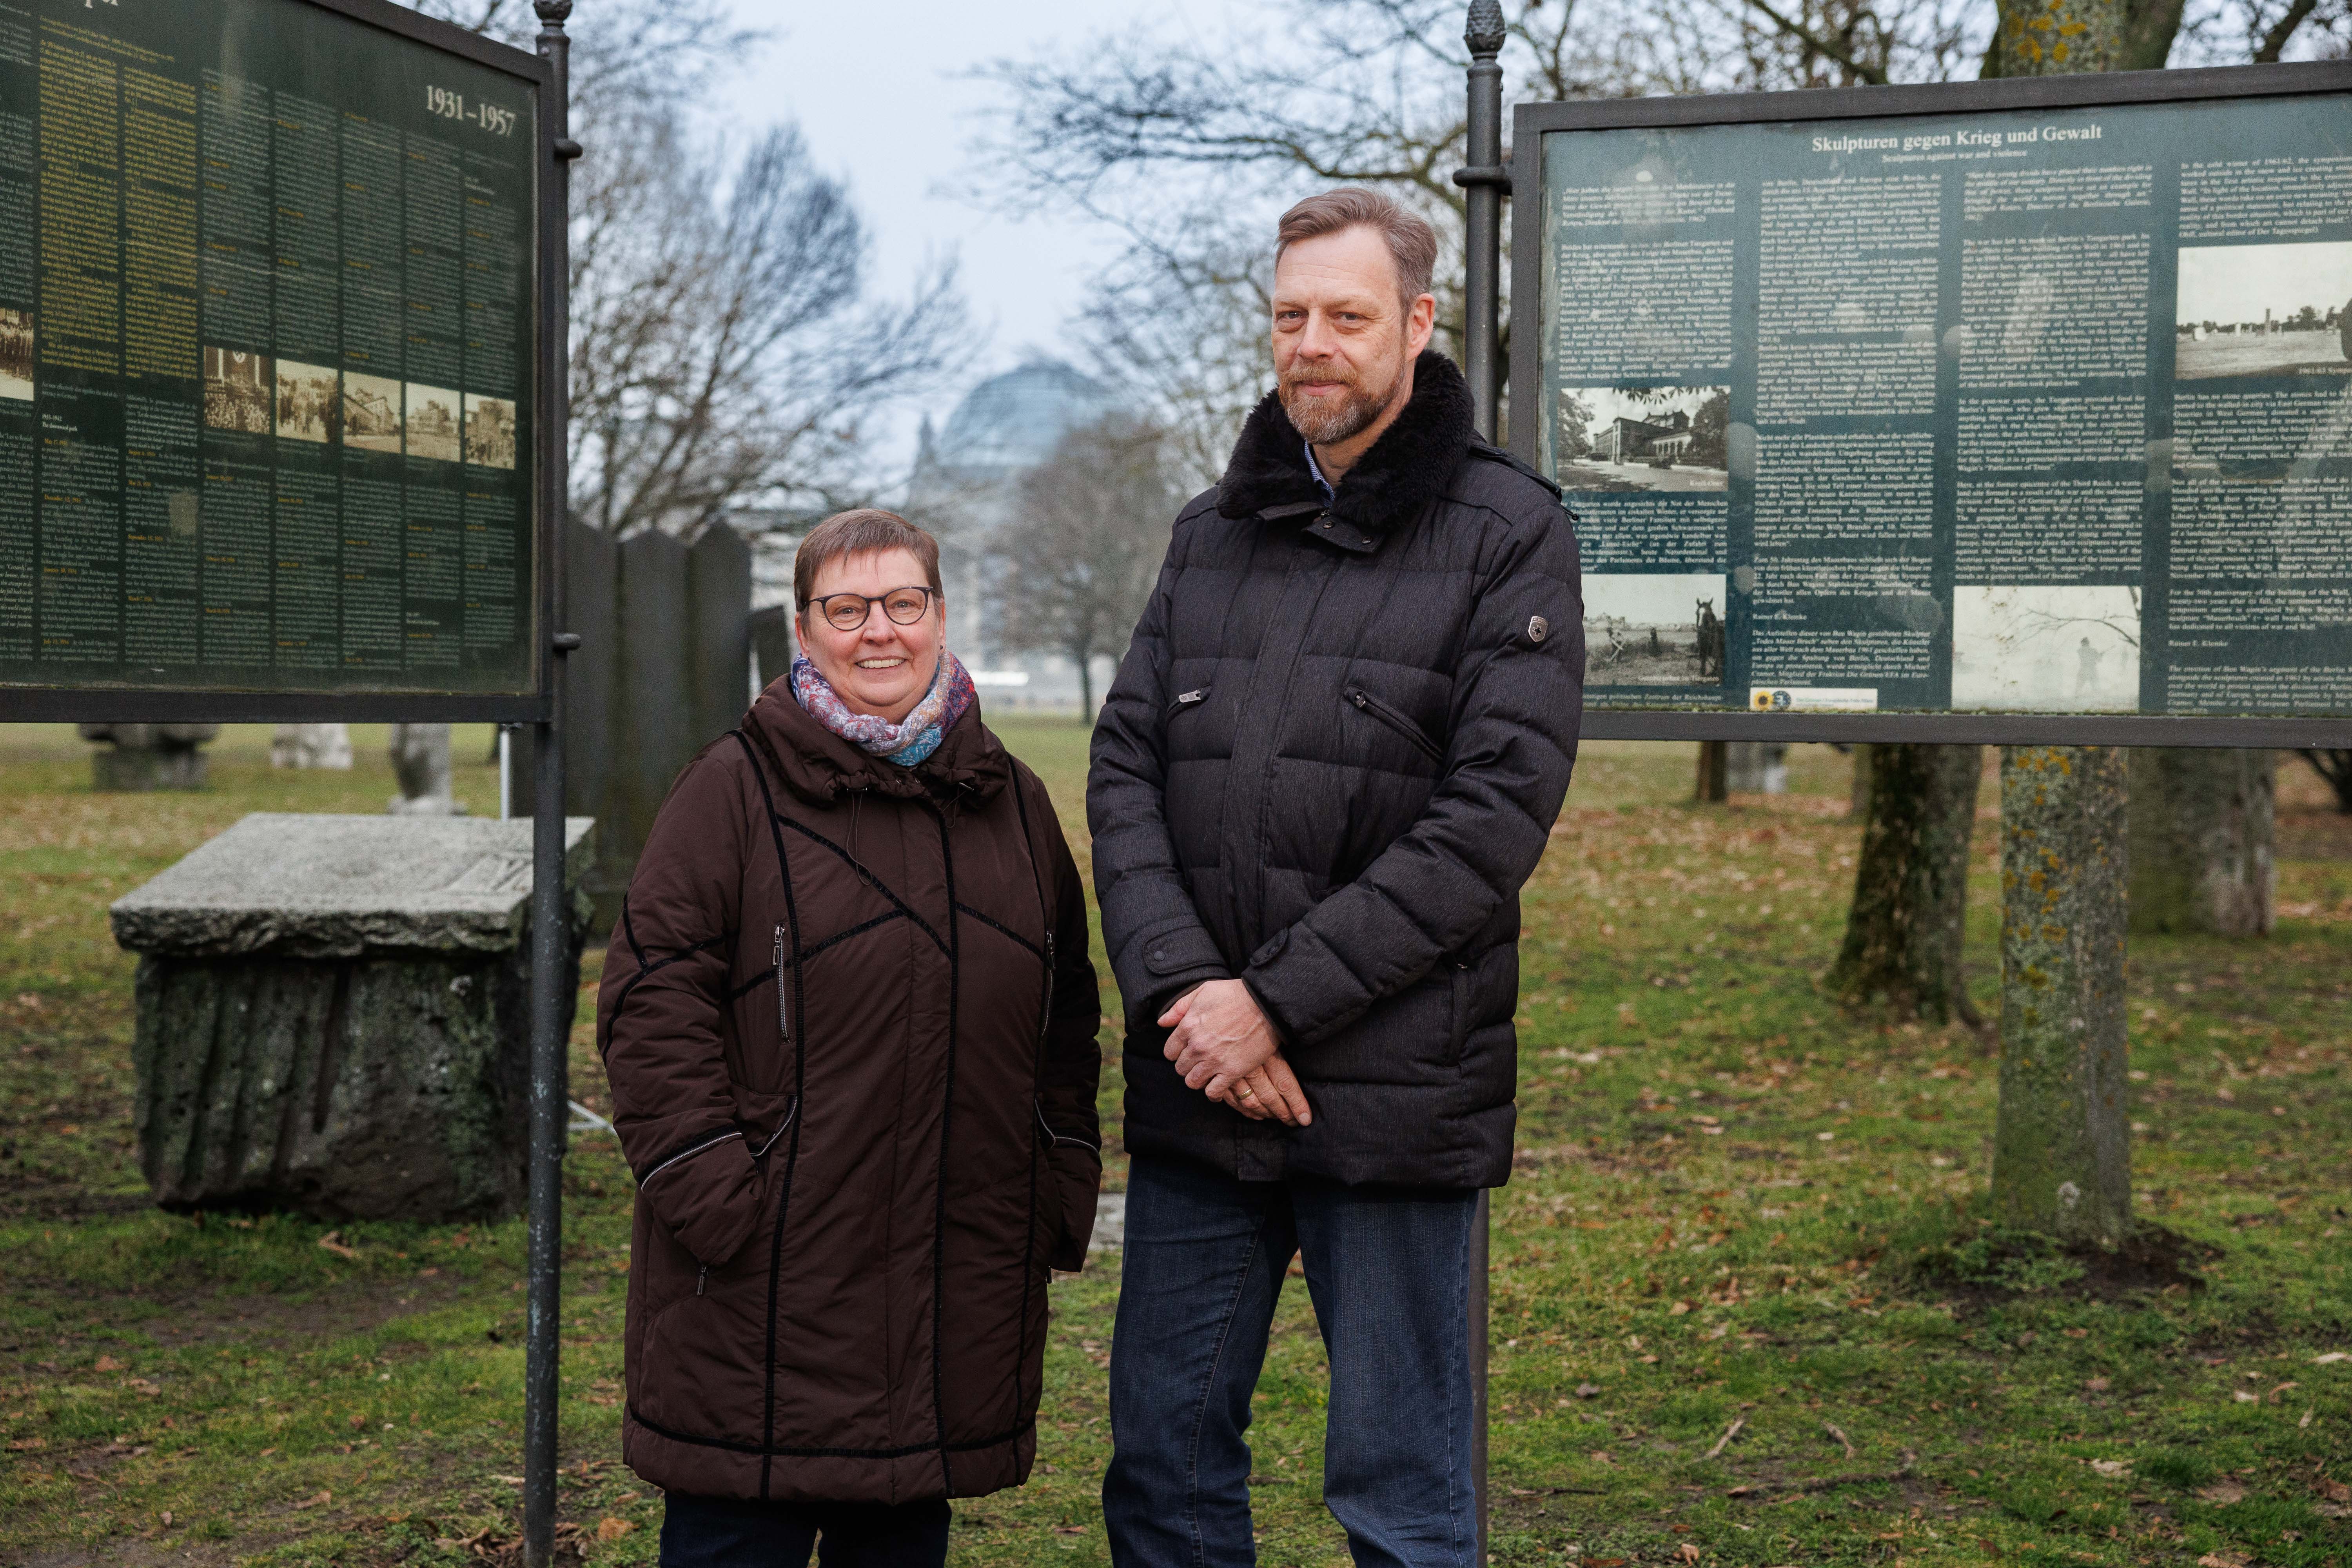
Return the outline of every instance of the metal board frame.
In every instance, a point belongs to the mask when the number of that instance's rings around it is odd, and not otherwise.
[[[1508,386],[1515,412],[1538,405],[1539,384],[1543,160],[1546,132],[1843,120],[2352,93],[2352,61],[2328,61],[1898,86],[1520,104],[1515,109],[1509,165],[1514,210],[1511,242],[1512,299],[1527,310],[1509,342]],[[1992,712],[1759,713],[1745,710],[1586,708],[1580,732],[1589,738],[1712,741],[1965,743],[2189,747],[2352,748],[2352,715],[2290,718],[2271,716],[2061,715]],[[1533,421],[1513,418],[1507,446],[1522,460],[1536,461]]]
[[[0,685],[0,722],[468,722],[544,723],[554,718],[552,636],[559,618],[560,535],[554,524],[562,497],[549,494],[544,460],[536,463],[532,492],[531,689],[514,693],[209,690],[118,686],[54,687]],[[293,0],[300,4],[470,61],[528,83],[534,93],[537,148],[532,165],[530,318],[541,341],[522,349],[536,370],[542,364],[552,302],[565,284],[550,268],[562,250],[551,241],[549,191],[561,133],[551,94],[556,74],[542,58],[384,0]],[[562,427],[556,416],[561,391],[541,370],[534,395],[541,445]]]

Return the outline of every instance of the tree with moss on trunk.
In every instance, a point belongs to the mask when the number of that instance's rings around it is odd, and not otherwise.
[[[1883,1005],[1901,1017],[1976,1025],[1981,1021],[1968,994],[1962,963],[1968,872],[1981,765],[1981,747],[1971,745],[1874,744],[1868,749],[1869,788],[1863,801],[1864,834],[1844,942],[1825,983],[1830,993],[1849,1005]]]

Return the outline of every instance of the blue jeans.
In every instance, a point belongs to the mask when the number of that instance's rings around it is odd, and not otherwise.
[[[1191,1163],[1137,1155],[1130,1165],[1121,1287],[1109,1373],[1114,1457],[1104,1481],[1105,1520],[1116,1568],[1247,1568],[1255,1562],[1248,1494],[1251,1458],[1245,1436],[1274,1311],[1292,1255],[1299,1254],[1331,1369],[1323,1494],[1360,1568],[1473,1568],[1476,1546],[1471,1473],[1473,1425],[1467,1335],[1468,1250],[1475,1194],[1465,1191],[1353,1188],[1315,1180],[1245,1183]]]
[[[878,1504],[789,1504],[702,1497],[673,1492],[667,1495],[659,1552],[660,1568],[806,1568],[814,1549],[821,1568],[941,1568],[947,1557],[951,1513],[948,1501],[934,1500],[896,1506]]]

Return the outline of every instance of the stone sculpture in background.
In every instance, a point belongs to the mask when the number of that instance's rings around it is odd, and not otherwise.
[[[513,1215],[526,1194],[532,826],[528,820],[404,819],[365,816],[253,814],[110,908],[119,944],[136,952],[135,1119],[143,1172],[164,1208],[291,1208],[323,1219],[394,1218],[442,1221]],[[572,893],[563,994],[573,996],[592,908],[578,888],[590,857],[590,819],[566,821],[566,881]]]
[[[205,723],[81,723],[76,727],[82,740],[104,743],[93,755],[93,789],[101,792],[201,789],[206,786],[206,757],[200,748],[218,736],[220,725]]]
[[[467,808],[453,798],[450,725],[446,723],[409,723],[391,726],[390,754],[402,794],[388,804],[388,813],[397,816],[463,816]]]
[[[271,766],[278,768],[349,771],[354,763],[347,724],[336,723],[291,723],[276,725],[270,751]]]

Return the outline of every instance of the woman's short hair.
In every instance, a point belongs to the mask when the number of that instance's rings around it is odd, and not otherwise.
[[[1385,193],[1360,187],[1342,187],[1301,200],[1282,216],[1277,226],[1276,262],[1293,244],[1357,226],[1370,227],[1383,239],[1398,277],[1402,299],[1408,309],[1421,295],[1431,292],[1439,241],[1431,225]]]
[[[803,610],[809,605],[814,582],[824,567],[840,557],[900,549],[912,552],[921,564],[929,588],[942,595],[939,543],[931,534],[896,513],[874,508],[859,508],[837,513],[819,523],[802,540],[796,553],[793,570],[795,605]]]

